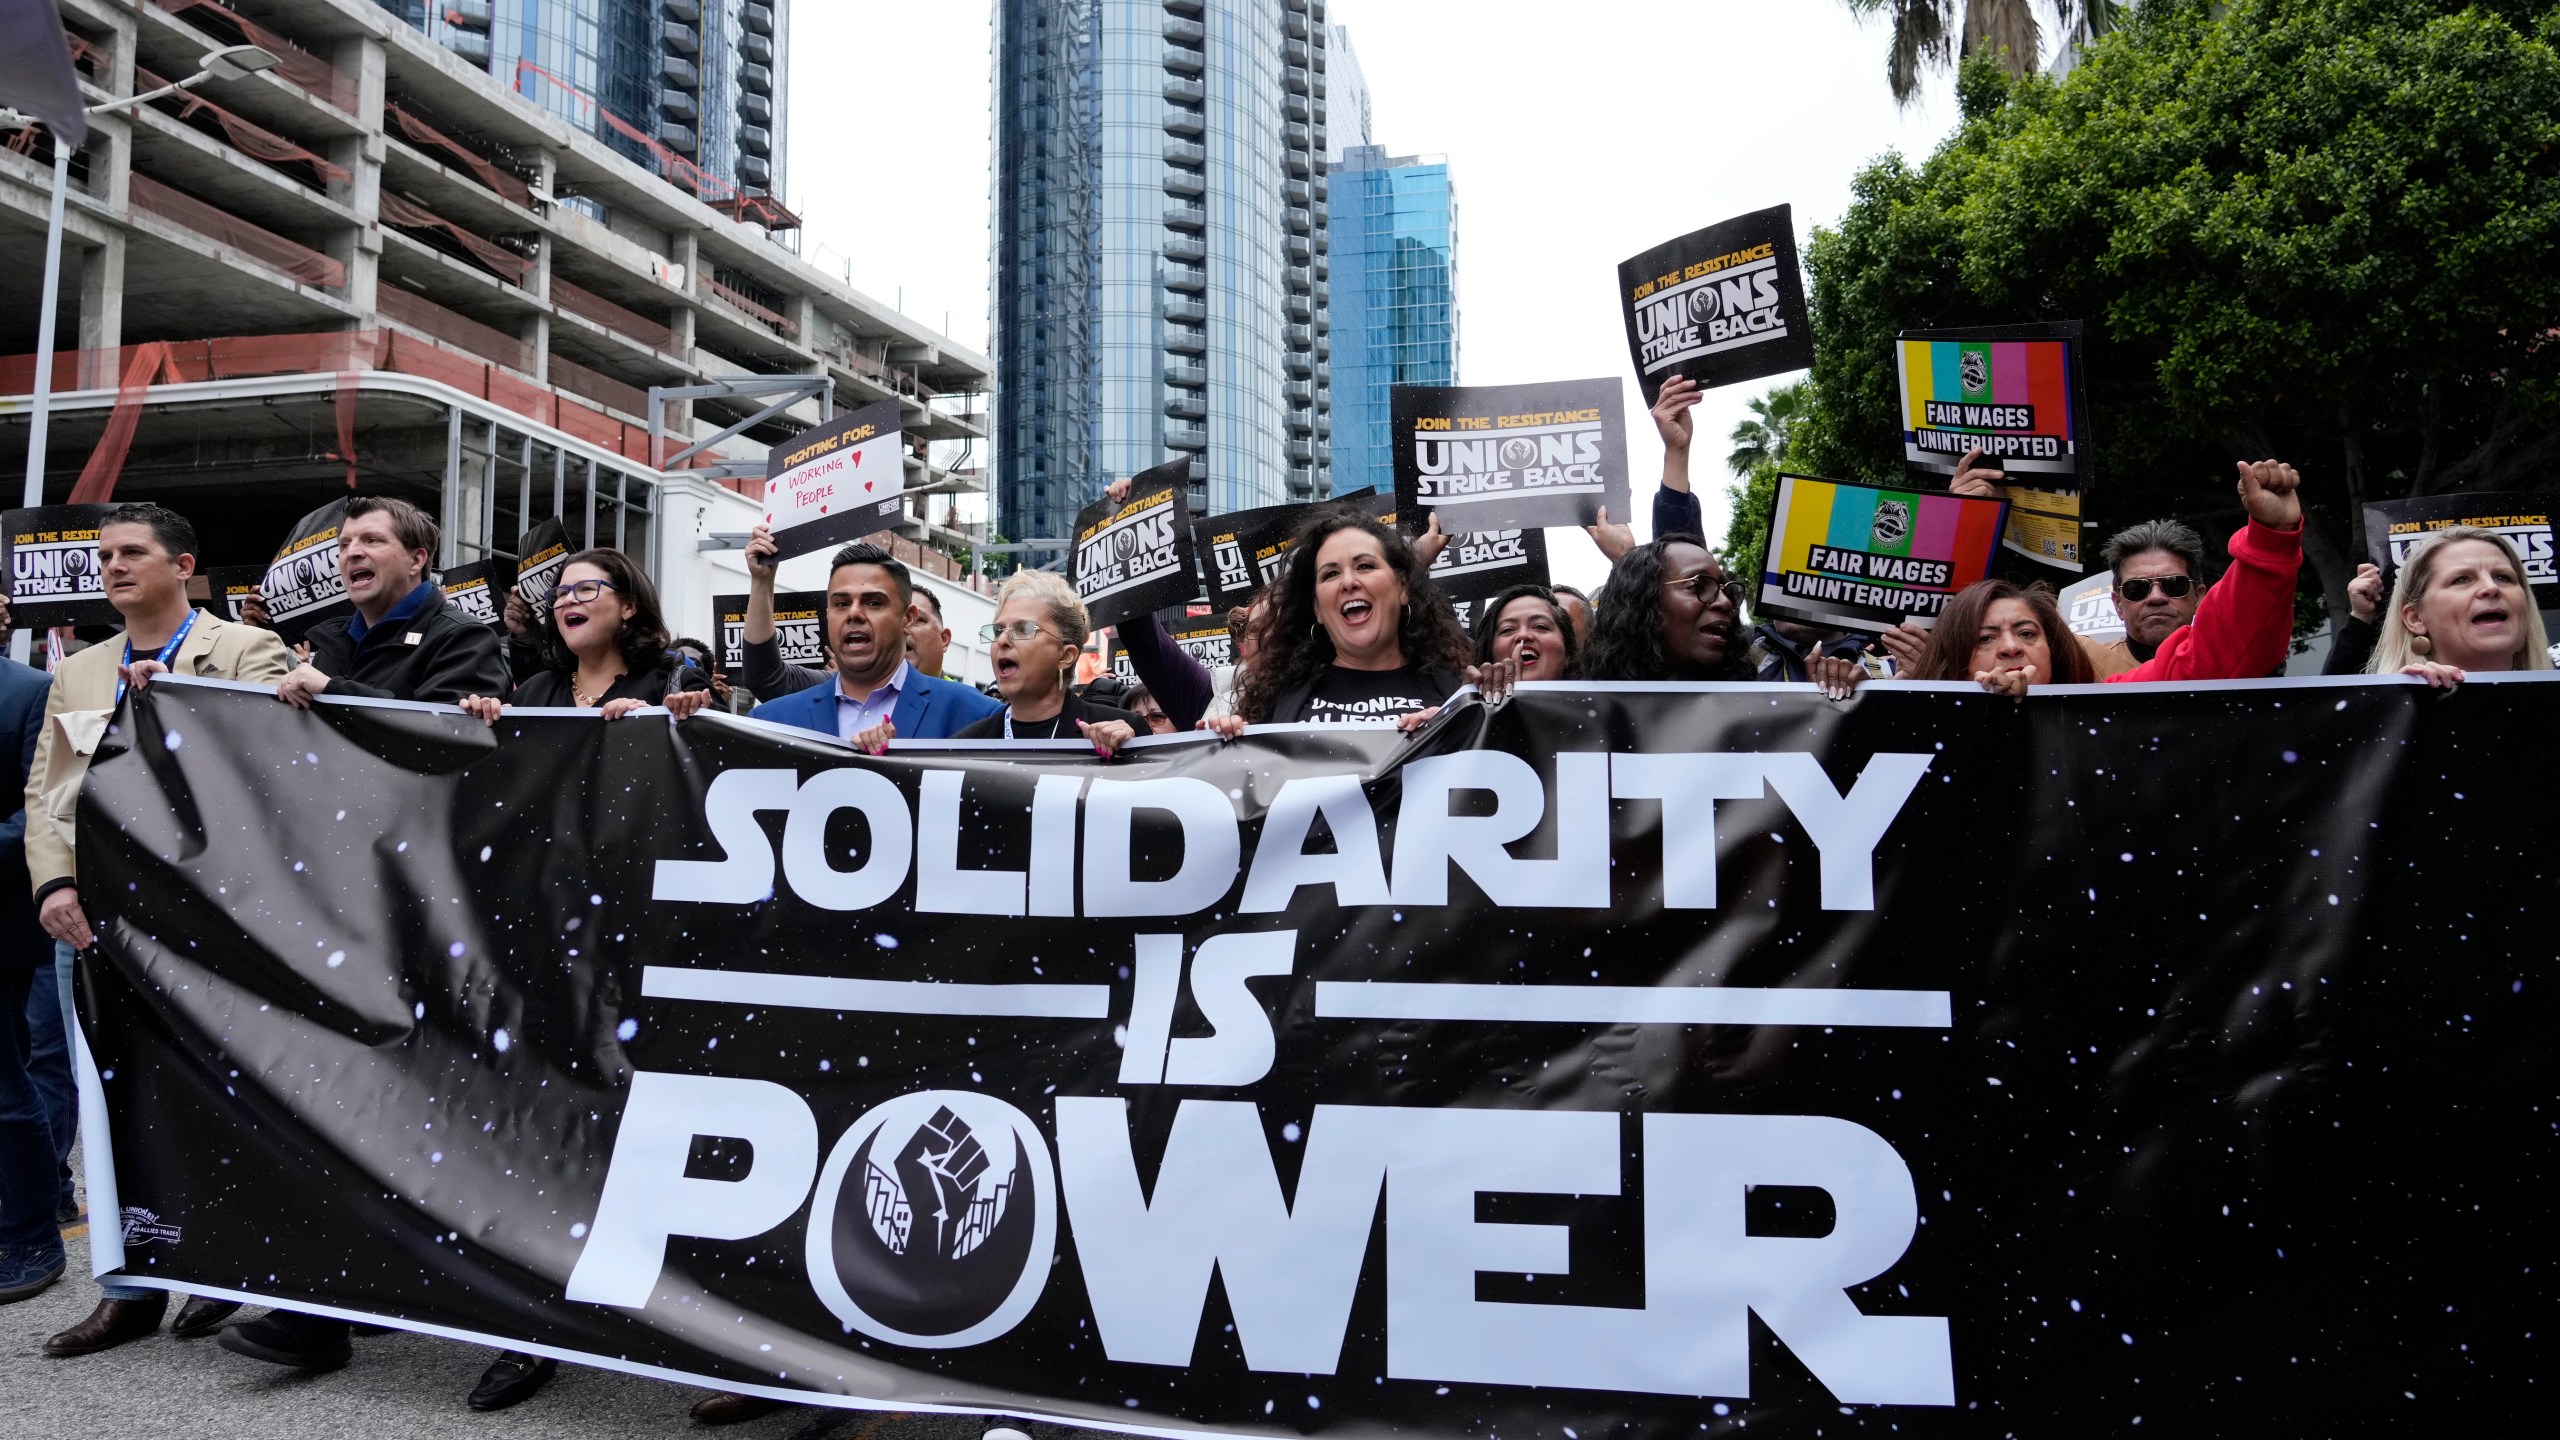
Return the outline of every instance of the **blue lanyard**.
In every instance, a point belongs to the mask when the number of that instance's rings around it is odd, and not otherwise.
[[[159,650],[152,659],[166,668],[190,634],[197,612],[191,610],[186,620],[167,644]],[[128,682],[120,674],[115,696],[116,704],[120,706],[125,698]],[[125,643],[123,662],[124,669],[128,671],[134,662],[132,646],[128,636]]]

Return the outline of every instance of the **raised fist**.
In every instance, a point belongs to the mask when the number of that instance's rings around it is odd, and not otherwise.
[[[990,1166],[982,1147],[966,1123],[946,1106],[937,1109],[932,1118],[917,1129],[897,1158],[896,1167],[914,1218],[906,1253],[911,1257],[958,1258],[953,1252],[974,1199],[977,1181]]]

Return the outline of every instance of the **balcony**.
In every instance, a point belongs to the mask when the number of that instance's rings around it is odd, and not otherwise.
[[[661,0],[661,11],[667,19],[691,24],[699,21],[702,8],[700,0]]]
[[[1188,365],[1168,366],[1165,372],[1165,380],[1168,385],[1194,390],[1205,389],[1207,382],[1205,368]]]
[[[1311,118],[1311,107],[1307,96],[1292,93],[1283,97],[1283,113],[1288,120],[1295,122],[1308,122]]]
[[[1286,302],[1289,319],[1299,324],[1305,324],[1311,321],[1313,316],[1312,301],[1308,295],[1291,295]]]
[[[1166,289],[1173,292],[1196,295],[1204,292],[1206,285],[1205,270],[1196,266],[1178,265],[1167,267],[1164,273],[1163,284]]]
[[[1189,199],[1201,196],[1205,193],[1206,185],[1205,176],[1198,171],[1179,169],[1167,171],[1163,178],[1162,188],[1169,194]]]
[[[1314,422],[1312,415],[1306,410],[1294,408],[1289,413],[1285,421],[1286,427],[1293,438],[1307,438],[1313,436]]]
[[[1180,105],[1199,106],[1205,104],[1205,87],[1200,81],[1180,78],[1169,78],[1164,82],[1162,93],[1167,101]]]
[[[1292,379],[1311,379],[1313,369],[1312,360],[1305,351],[1291,351],[1285,356],[1284,364]]]
[[[1293,464],[1304,466],[1312,463],[1314,456],[1314,447],[1310,441],[1293,439],[1287,446],[1288,457]]]
[[[1312,383],[1301,381],[1292,381],[1284,384],[1284,397],[1291,406],[1312,406],[1314,398]]]
[[[1291,148],[1284,152],[1285,164],[1289,174],[1294,178],[1304,179],[1310,175],[1312,168],[1312,158],[1304,148]]]
[[[1292,123],[1284,126],[1284,140],[1287,147],[1297,151],[1312,151],[1314,147],[1313,131],[1308,125]]]
[[[1162,33],[1165,40],[1173,44],[1197,49],[1205,45],[1205,26],[1199,19],[1169,18],[1162,24]]]
[[[1311,53],[1307,42],[1302,39],[1284,40],[1281,49],[1281,56],[1285,66],[1307,67],[1311,65]]]
[[[1284,84],[1289,93],[1300,95],[1308,94],[1311,88],[1311,72],[1303,67],[1286,67],[1284,74]]]
[[[1286,242],[1287,255],[1293,264],[1307,264],[1313,257],[1313,249],[1310,241],[1305,236],[1290,236]]]
[[[772,72],[768,67],[758,64],[746,64],[739,67],[737,74],[741,86],[750,92],[771,95],[774,89]]]
[[[1197,18],[1203,14],[1203,0],[1163,0],[1163,8],[1168,12],[1175,15]]]
[[[1292,235],[1308,235],[1312,229],[1310,210],[1300,207],[1292,207],[1286,213],[1287,228]]]
[[[772,65],[776,57],[775,43],[771,37],[750,32],[740,39],[738,52],[746,61],[767,66]]]
[[[744,7],[742,17],[744,26],[749,32],[769,36],[776,33],[776,19],[774,9],[767,3],[749,3]]]
[[[670,120],[685,123],[692,123],[698,118],[699,110],[695,98],[690,94],[668,91],[659,95],[659,107],[661,114]]]
[[[1177,326],[1168,330],[1163,347],[1172,354],[1199,356],[1206,353],[1206,341],[1204,332],[1186,327]]]
[[[1198,239],[1177,235],[1167,237],[1162,247],[1162,254],[1170,261],[1195,265],[1205,260],[1205,243]]]
[[[1163,223],[1167,228],[1195,233],[1205,232],[1206,223],[1205,209],[1199,206],[1187,205],[1175,205],[1167,207],[1163,213]]]
[[[1204,325],[1208,316],[1205,304],[1198,300],[1184,299],[1173,299],[1166,302],[1164,312],[1166,319],[1179,324],[1194,325]]]
[[[1178,47],[1169,47],[1163,52],[1162,63],[1164,69],[1176,75],[1197,76],[1205,70],[1205,55],[1199,50]]]
[[[1283,195],[1287,204],[1294,207],[1304,207],[1311,203],[1312,195],[1310,184],[1302,180],[1291,180],[1283,183]]]
[[[1178,393],[1167,397],[1164,406],[1165,414],[1170,418],[1193,421],[1205,420],[1206,407],[1204,401],[1193,393]]]
[[[1166,115],[1163,124],[1167,133],[1185,137],[1196,137],[1205,133],[1205,117],[1198,111],[1175,109]]]
[[[1304,295],[1312,292],[1312,284],[1309,270],[1302,266],[1292,266],[1285,271],[1285,281],[1288,288],[1293,294]]]
[[[755,126],[741,126],[737,133],[737,143],[742,150],[751,155],[769,156],[772,149],[771,131]]]
[[[1284,335],[1286,342],[1293,351],[1304,351],[1313,347],[1314,338],[1311,327],[1304,325],[1296,325],[1285,328]]]
[[[1303,42],[1310,38],[1309,18],[1303,12],[1287,12],[1283,18],[1283,33],[1287,38]]]
[[[700,48],[700,36],[695,27],[687,24],[670,22],[663,25],[661,31],[661,44],[664,52],[689,57],[697,56]]]
[[[1206,450],[1208,442],[1205,428],[1187,425],[1167,426],[1164,444],[1170,449],[1188,452],[1201,452]]]
[[[1166,142],[1161,149],[1162,157],[1166,164],[1195,168],[1204,167],[1206,162],[1206,147],[1198,143],[1177,140]]]

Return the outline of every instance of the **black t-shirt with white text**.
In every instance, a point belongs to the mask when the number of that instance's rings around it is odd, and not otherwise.
[[[1368,671],[1329,666],[1314,684],[1303,723],[1336,723],[1395,718],[1439,704],[1444,697],[1429,692],[1435,689],[1414,666],[1382,671]]]

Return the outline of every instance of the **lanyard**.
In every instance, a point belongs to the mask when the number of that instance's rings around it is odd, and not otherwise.
[[[151,658],[166,668],[190,634],[197,612],[191,610],[186,620],[167,644]],[[135,661],[129,635],[125,642],[123,662],[124,669],[129,670]],[[115,695],[117,705],[122,705],[129,683],[120,675]]]

